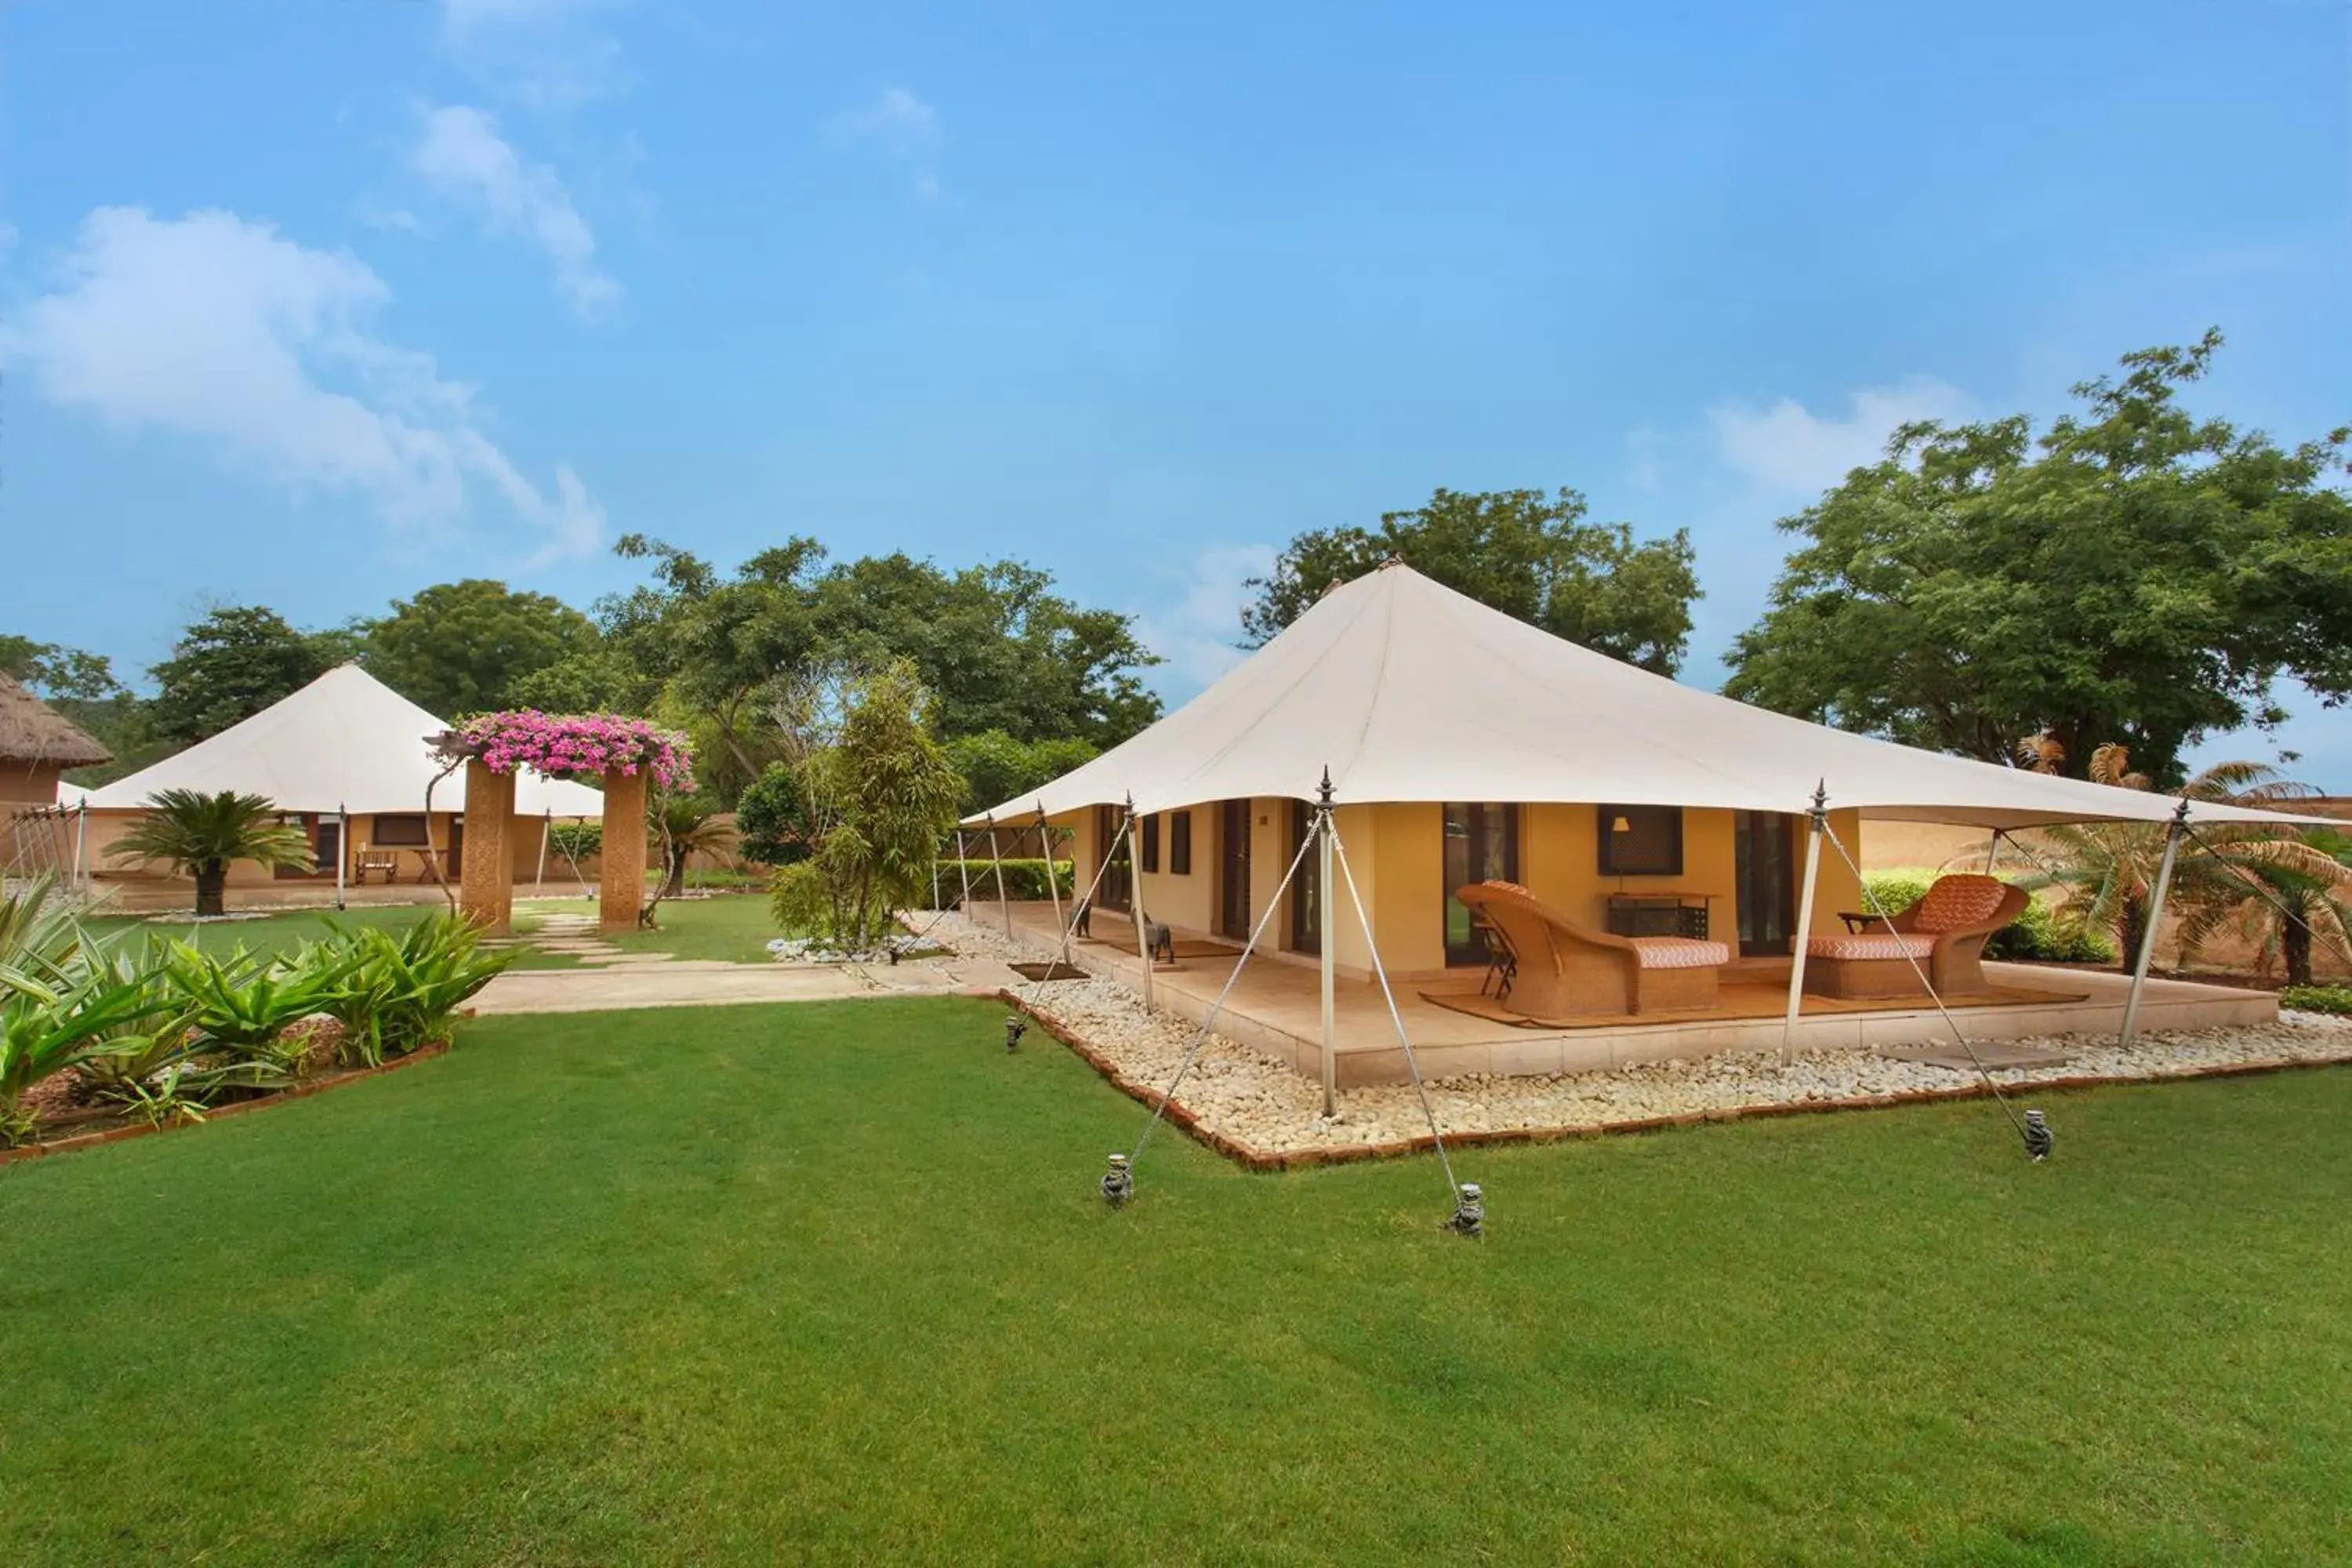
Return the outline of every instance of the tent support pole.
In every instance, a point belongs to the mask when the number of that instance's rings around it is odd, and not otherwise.
[[[89,808],[86,799],[78,805],[73,870],[74,881],[87,898],[89,891],[89,874],[87,868],[87,829]]]
[[[965,831],[959,824],[957,830],[956,852],[961,891],[958,910],[968,917],[971,896]]]
[[[548,807],[543,816],[541,839],[535,875],[534,894],[543,889],[551,836],[551,807]]]
[[[1794,1030],[1800,1019],[1811,919],[1822,839],[1827,830],[1825,784],[1818,785],[1812,801],[1801,885],[1791,949],[1791,971],[1784,1022],[1782,1054],[1787,1055],[1792,1047]]]
[[[1062,920],[1049,820],[1041,798],[1038,808],[1038,826],[1041,854],[1044,859],[1045,878],[1053,905],[1056,930],[1062,929]]]
[[[336,891],[335,907],[340,911],[346,908],[346,867],[349,861],[348,827],[349,818],[347,805],[339,802],[337,843],[338,848],[338,861],[336,868]]]
[[[992,816],[988,821],[988,838],[990,844],[1003,931],[1008,941],[1013,934],[1006,890],[1002,870],[1002,860],[995,826]]]
[[[1143,1004],[1147,1014],[1155,1010],[1152,953],[1147,931],[1139,844],[1138,820],[1132,795],[1127,798],[1127,817],[1126,835],[1130,862],[1130,911],[1139,943]]]
[[[1997,828],[1992,830],[1988,844],[1988,852],[1983,874],[1989,877],[1993,875],[2003,835],[2002,830]]]
[[[2134,1042],[2137,1035],[2137,1016],[2146,981],[2152,961],[2176,860],[2179,844],[2186,829],[2189,806],[2184,797],[2167,828],[2167,836],[2139,952],[2137,957],[2118,1044],[2127,1049]]]
[[[1333,788],[1327,765],[1320,783],[1317,826],[1318,840],[1318,880],[1316,886],[1319,955],[1320,1063],[1324,1118],[1328,1119],[1336,1114],[1336,1001],[1335,987],[1336,925],[1332,895],[1334,883],[1332,804]]]

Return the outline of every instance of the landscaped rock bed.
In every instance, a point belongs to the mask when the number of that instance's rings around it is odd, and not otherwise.
[[[1822,1109],[1982,1092],[1979,1074],[1858,1050],[1713,1056],[1598,1072],[1538,1077],[1472,1075],[1433,1080],[1428,1095],[1442,1132],[1465,1141],[1643,1128],[1787,1109]],[[1320,1087],[1285,1064],[1220,1035],[1204,1045],[1171,1111],[1213,1143],[1260,1163],[1279,1163],[1400,1151],[1429,1137],[1419,1099],[1411,1084],[1342,1089],[1333,1119],[1320,1116]],[[2057,1036],[2001,1042],[2006,1048],[2038,1047],[2068,1055],[2063,1065],[1990,1071],[2002,1087],[2155,1079],[2264,1067],[2352,1061],[2352,1019],[2287,1012],[2277,1025],[2145,1034],[2126,1051],[2110,1036]],[[1009,994],[1129,1091],[1156,1100],[1200,1031],[1178,1015],[1146,1014],[1133,990],[1099,979],[1017,986]],[[1000,956],[1052,956],[950,916],[939,931],[957,951]]]

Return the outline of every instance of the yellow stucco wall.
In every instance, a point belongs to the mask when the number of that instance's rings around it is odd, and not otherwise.
[[[45,806],[56,805],[62,769],[50,763],[10,759],[0,762],[0,805]]]
[[[102,880],[165,882],[171,879],[165,868],[155,863],[110,859],[109,850],[133,826],[142,814],[136,810],[91,811],[87,848],[93,868]],[[515,878],[527,881],[536,875],[542,819],[517,816],[509,828]],[[356,847],[375,842],[375,819],[368,814],[352,814],[346,845],[347,876],[356,884]],[[230,887],[249,887],[300,879],[282,877],[252,862],[239,861],[231,865],[227,879]],[[399,846],[396,881],[405,884],[433,880],[413,847]],[[435,849],[446,851],[454,814],[436,812],[428,822],[428,836]],[[550,875],[551,879],[569,875],[569,865],[551,850]],[[316,879],[331,885],[334,879],[331,863]],[[383,881],[379,872],[369,877],[371,886]],[[445,871],[454,882],[457,872],[445,862]]]

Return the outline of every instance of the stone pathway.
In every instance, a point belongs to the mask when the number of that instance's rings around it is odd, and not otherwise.
[[[583,1012],[636,1008],[840,999],[896,994],[967,994],[992,996],[1022,977],[989,956],[947,956],[886,964],[730,962],[681,959],[665,952],[624,950],[602,937],[595,914],[568,910],[541,914],[529,932],[493,941],[495,946],[568,955],[579,960],[578,968],[508,970],[476,998],[475,1010],[480,1015]]]

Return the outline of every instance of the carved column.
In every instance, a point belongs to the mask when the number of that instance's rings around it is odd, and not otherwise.
[[[461,909],[467,918],[502,935],[511,930],[512,877],[509,835],[515,795],[515,774],[494,772],[477,759],[467,763],[464,811],[465,832],[461,860]]]
[[[601,926],[604,931],[635,931],[644,900],[647,847],[646,820],[648,773],[641,767],[635,774],[610,771],[604,774],[600,887]]]

